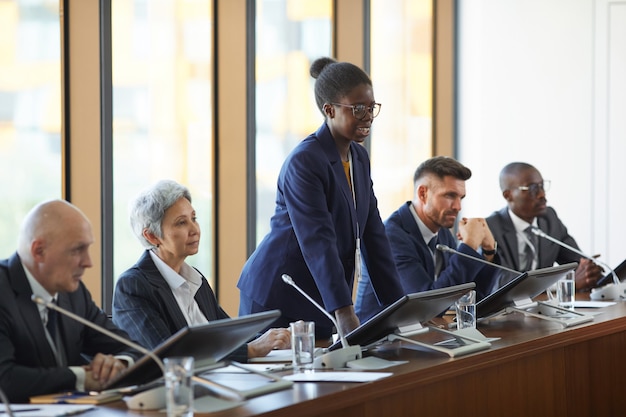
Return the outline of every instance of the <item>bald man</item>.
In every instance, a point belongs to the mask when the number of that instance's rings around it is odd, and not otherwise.
[[[498,243],[499,260],[502,265],[517,270],[524,271],[572,262],[580,263],[575,272],[576,287],[577,291],[587,291],[594,287],[597,281],[602,275],[602,267],[587,259],[546,239],[524,232],[528,227],[535,226],[556,239],[578,250],[578,245],[552,207],[547,206],[546,192],[550,181],[545,181],[539,171],[532,165],[522,162],[514,162],[507,165],[502,169],[499,177],[500,187],[507,206],[486,218],[489,227]]]
[[[67,317],[51,312],[30,300],[33,294],[47,301],[54,301],[61,307],[126,338],[127,334],[116,328],[103,311],[96,306],[81,280],[85,270],[93,265],[88,250],[94,240],[90,223],[79,209],[64,200],[53,200],[35,206],[24,220],[18,240],[18,249],[10,258],[0,261],[0,386],[11,402],[27,402],[30,396],[75,390],[84,391],[99,390],[138,357],[139,353],[112,339]],[[48,321],[56,324],[49,330]]]

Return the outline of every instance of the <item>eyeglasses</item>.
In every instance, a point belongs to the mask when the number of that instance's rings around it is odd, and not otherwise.
[[[532,183],[525,186],[518,186],[517,189],[521,191],[527,191],[531,194],[536,196],[539,192],[539,190],[544,190],[542,191],[547,192],[549,189],[551,184],[550,180],[543,180],[543,182],[537,183]]]
[[[364,119],[369,112],[372,116],[372,118],[376,118],[379,113],[381,108],[381,103],[375,103],[371,106],[366,106],[362,104],[351,105],[347,104],[337,103],[329,103],[336,106],[351,107],[353,115],[356,119],[360,120]]]

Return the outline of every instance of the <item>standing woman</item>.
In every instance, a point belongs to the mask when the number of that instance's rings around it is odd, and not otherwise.
[[[285,160],[279,174],[275,213],[270,222],[271,230],[245,264],[238,285],[240,292],[240,315],[280,308],[282,315],[274,325],[287,327],[289,322],[301,319],[315,321],[317,338],[329,338],[332,333],[332,322],[293,288],[282,281],[282,274],[289,274],[299,286],[335,317],[341,330],[346,333],[357,327],[359,323],[352,304],[352,291],[355,274],[359,274],[361,255],[367,266],[380,305],[391,304],[403,295],[372,187],[369,157],[364,147],[360,146],[370,134],[371,124],[380,111],[380,104],[375,102],[371,79],[365,72],[353,64],[336,61],[330,58],[319,58],[311,64],[310,73],[315,80],[315,96],[317,105],[325,119],[320,128],[300,143]]]

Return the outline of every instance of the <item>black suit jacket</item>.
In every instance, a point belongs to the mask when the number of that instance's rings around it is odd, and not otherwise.
[[[161,274],[152,259],[147,249],[135,265],[121,275],[116,284],[113,301],[113,322],[128,333],[131,338],[146,348],[153,349],[163,342],[175,333],[188,325],[180,308],[167,282]],[[208,284],[207,280],[203,276],[202,285],[194,297],[201,311],[209,321],[230,318],[227,314],[219,305],[213,292]],[[243,345],[227,357],[229,359],[243,362],[247,361],[247,345]]]
[[[27,402],[30,396],[71,390],[75,390],[76,375],[66,367],[58,367],[52,350],[47,339],[37,305],[31,299],[32,291],[18,255],[15,254],[8,259],[0,260],[0,385],[11,402]],[[66,316],[59,315],[58,325],[65,349],[68,366],[78,366],[86,364],[96,353],[115,354],[124,354],[138,359],[140,353]],[[88,290],[81,281],[75,293],[58,293],[58,305],[92,322],[126,338],[126,334],[115,327],[104,312],[95,305]]]
[[[517,270],[521,269],[518,253],[518,243],[516,231],[508,211],[508,206],[486,217],[487,223],[498,245],[499,261],[501,265]],[[544,238],[538,237],[538,268],[542,268],[552,266],[556,263],[561,264],[580,261],[579,255]],[[547,207],[545,213],[537,218],[537,226],[547,234],[568,245],[578,249],[578,245],[572,236],[570,236],[565,225],[561,221],[552,207]],[[506,283],[507,279],[501,279],[500,285]],[[511,274],[505,277],[510,278]]]

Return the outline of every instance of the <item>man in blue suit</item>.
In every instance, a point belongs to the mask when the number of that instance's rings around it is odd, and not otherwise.
[[[496,269],[456,254],[443,253],[435,248],[437,244],[445,245],[467,255],[493,262],[496,256],[497,245],[484,219],[480,218],[463,218],[459,221],[457,236],[461,243],[457,246],[457,241],[450,230],[454,225],[461,207],[461,201],[465,196],[465,181],[471,177],[471,171],[453,158],[439,156],[427,160],[418,167],[414,175],[415,196],[413,200],[405,203],[386,220],[385,227],[404,292],[407,294],[471,282],[476,282],[477,298],[482,298],[490,293],[496,280]],[[382,309],[375,296],[369,278],[369,274],[364,270],[363,278],[359,284],[355,309],[361,321],[367,320]]]

